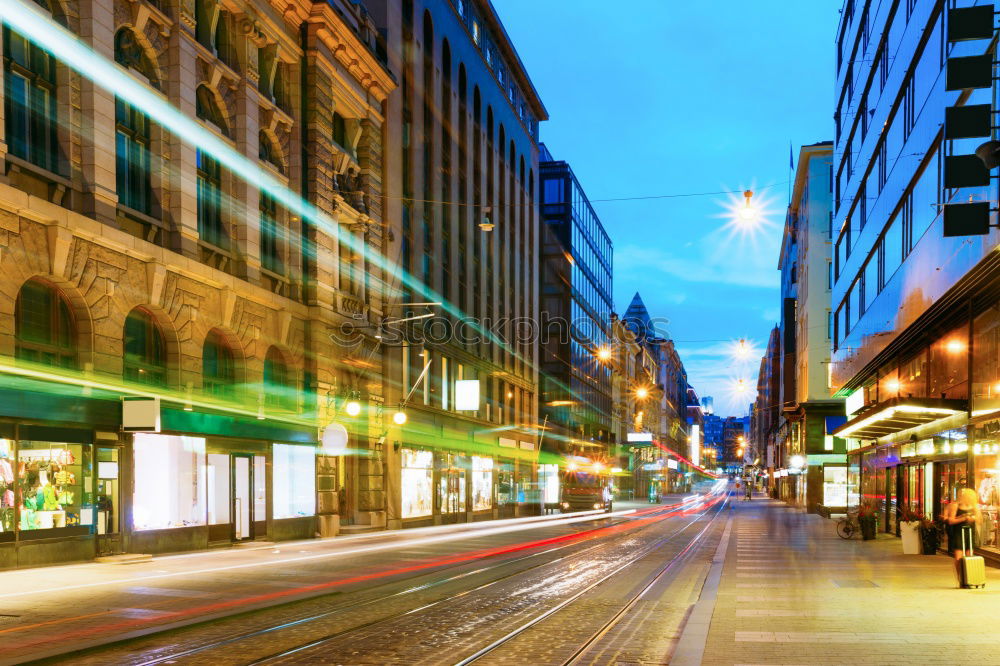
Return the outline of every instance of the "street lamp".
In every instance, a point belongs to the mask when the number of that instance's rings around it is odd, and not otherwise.
[[[737,219],[747,225],[756,221],[759,215],[759,211],[752,203],[753,191],[748,189],[743,192],[745,202],[743,206],[737,207],[736,214]]]
[[[612,358],[612,354],[611,350],[607,347],[601,347],[596,350],[596,355],[599,361],[604,362],[608,362]]]
[[[649,393],[648,389],[644,387],[638,387],[635,394],[638,399],[644,400],[648,397]]]

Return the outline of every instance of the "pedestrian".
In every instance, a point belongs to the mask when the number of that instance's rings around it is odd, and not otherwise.
[[[953,555],[956,574],[961,585],[961,560],[963,556],[962,530],[966,530],[965,538],[971,549],[974,543],[974,535],[978,526],[982,524],[982,515],[978,503],[978,498],[974,489],[964,488],[959,491],[957,500],[948,504],[942,515],[942,520],[947,524],[948,549]]]
[[[749,502],[752,498],[752,492],[753,488],[751,484],[747,481],[745,491],[745,500]]]

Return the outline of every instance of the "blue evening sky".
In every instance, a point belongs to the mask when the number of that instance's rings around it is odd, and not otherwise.
[[[726,206],[743,201],[741,195],[717,195],[638,201],[593,203],[614,243],[614,295],[616,311],[621,315],[637,290],[654,318],[666,318],[666,330],[676,342],[691,382],[700,396],[713,395],[718,413],[744,415],[753,399],[760,356],[779,314],[777,258],[788,195],[790,141],[797,157],[799,145],[833,139],[834,38],[842,0],[639,0],[621,4],[599,0],[493,0],[496,8],[551,116],[541,127],[542,139],[556,158],[569,162],[591,199],[754,189],[770,212],[755,233],[740,233],[726,216]],[[747,361],[735,361],[729,351],[740,337],[753,342],[755,351]],[[734,388],[737,378],[744,377],[751,389],[742,395]]]

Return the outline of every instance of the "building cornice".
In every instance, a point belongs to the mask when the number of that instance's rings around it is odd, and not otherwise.
[[[316,35],[346,70],[351,73],[360,84],[381,103],[396,86],[395,82],[391,74],[377,59],[348,25],[344,23],[332,6],[326,3],[312,3],[303,20],[317,27]]]

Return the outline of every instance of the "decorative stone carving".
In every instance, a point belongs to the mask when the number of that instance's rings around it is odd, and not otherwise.
[[[179,0],[178,3],[181,22],[186,28],[193,31],[196,26],[196,11],[195,0]]]

